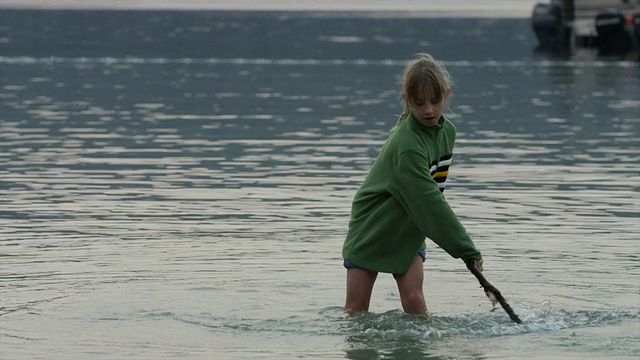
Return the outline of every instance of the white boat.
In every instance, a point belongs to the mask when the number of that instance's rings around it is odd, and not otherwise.
[[[597,49],[599,53],[607,55],[623,55],[640,50],[640,0],[551,0],[547,2],[539,2],[534,7],[531,19],[533,28],[539,43],[540,49],[556,51],[573,51],[578,48],[592,47]]]

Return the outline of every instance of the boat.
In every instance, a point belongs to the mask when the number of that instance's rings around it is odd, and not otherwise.
[[[551,0],[547,2],[539,2],[535,4],[531,18],[532,26],[538,41],[538,48],[545,51],[572,52],[581,48],[592,48],[597,49],[599,55],[618,55],[622,56],[640,53],[640,0]]]

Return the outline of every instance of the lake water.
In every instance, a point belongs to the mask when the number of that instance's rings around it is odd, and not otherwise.
[[[0,25],[0,359],[636,359],[640,351],[640,165],[640,65],[618,59],[560,58],[535,52],[535,38],[526,19],[419,19],[298,13],[1,11]],[[392,276],[381,276],[375,286],[370,313],[347,316],[342,312],[345,274],[340,255],[353,196],[401,111],[397,78],[407,60],[418,51],[430,51],[446,65],[456,82],[448,113],[458,128],[458,141],[446,196],[485,256],[485,277],[500,289],[524,323],[514,325],[501,309],[493,311],[473,275],[431,242],[425,268],[425,290],[430,316],[425,318],[403,315]]]

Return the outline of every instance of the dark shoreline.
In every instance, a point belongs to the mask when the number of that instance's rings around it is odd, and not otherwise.
[[[250,14],[260,14],[266,17],[293,17],[316,18],[343,18],[398,19],[429,19],[440,18],[463,19],[482,19],[486,20],[497,19],[529,19],[529,15],[508,15],[504,13],[497,14],[473,12],[465,12],[445,10],[428,11],[424,10],[415,11],[361,10],[293,10],[233,9],[192,9],[188,8],[160,9],[94,8],[90,9],[76,8],[61,9],[57,8],[32,8],[4,7],[0,6],[0,13],[5,12],[87,12],[98,13],[107,12],[120,13],[124,12],[129,13],[215,13],[230,15],[236,17],[244,17]]]

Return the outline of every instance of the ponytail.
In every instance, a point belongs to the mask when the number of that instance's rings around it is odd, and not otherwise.
[[[397,120],[397,122],[393,128],[392,127],[391,131],[394,131],[401,123],[407,116],[409,113],[409,105],[408,107],[406,103],[403,110],[403,111],[400,115]]]

